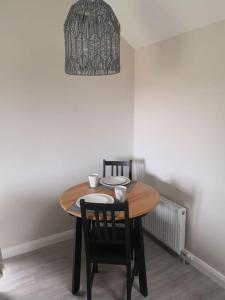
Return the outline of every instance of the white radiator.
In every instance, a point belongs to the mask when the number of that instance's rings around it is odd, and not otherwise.
[[[143,218],[143,225],[144,229],[155,237],[174,251],[181,256],[185,247],[185,236],[186,214],[186,208],[183,207],[169,200],[162,196],[160,198],[160,202],[154,210]]]

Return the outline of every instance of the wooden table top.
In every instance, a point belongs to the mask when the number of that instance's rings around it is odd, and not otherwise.
[[[127,192],[127,200],[129,203],[129,218],[133,218],[144,215],[148,213],[153,209],[154,209],[159,202],[160,198],[159,193],[150,186],[146,184],[141,182],[137,182],[133,187],[130,192]],[[89,187],[89,183],[85,182],[75,186],[65,191],[62,195],[60,201],[61,207],[68,213],[72,215],[77,217],[81,217],[80,211],[74,211],[72,212],[68,210],[71,206],[78,198],[87,194],[96,193],[101,193],[110,195],[114,197],[114,189],[107,189],[103,187],[91,188]]]

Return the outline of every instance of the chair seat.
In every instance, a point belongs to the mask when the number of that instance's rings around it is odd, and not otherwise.
[[[92,244],[90,248],[90,256],[91,262],[95,263],[112,264],[125,265],[127,264],[126,251],[126,246],[124,245],[116,245],[98,244]]]
[[[125,236],[125,232],[124,228],[118,227],[120,228],[116,228],[116,241],[113,240],[113,230],[112,228],[108,228],[107,227],[108,231],[109,240],[104,242],[96,242],[96,237],[100,234],[102,237],[104,233],[104,228],[100,228],[99,232],[98,232],[97,228],[93,228],[92,232],[90,237],[93,242],[90,243],[90,252],[91,260],[92,262],[96,262],[110,264],[120,264],[125,265],[127,262],[126,249],[126,245],[124,242]]]

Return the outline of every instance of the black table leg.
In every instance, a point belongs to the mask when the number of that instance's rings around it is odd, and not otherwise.
[[[82,240],[82,222],[81,218],[76,218],[75,224],[76,222],[76,226],[74,229],[74,238],[73,257],[73,261],[72,280],[72,294],[76,294],[79,291],[80,287],[80,282],[81,264],[81,260]]]
[[[146,297],[147,295],[148,297],[147,277],[146,274],[145,257],[144,244],[143,232],[142,223],[141,217],[139,217],[135,219],[136,242],[135,250],[136,252],[135,254],[136,256],[138,267],[139,280],[140,290],[141,294]]]

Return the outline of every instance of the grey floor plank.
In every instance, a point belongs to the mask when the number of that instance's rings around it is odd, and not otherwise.
[[[5,269],[4,276],[0,281],[0,300],[71,300],[73,299],[82,300],[86,299],[85,272],[85,260],[83,255],[82,260],[81,289],[79,295],[73,296],[70,291],[71,285],[72,241],[68,241],[37,250],[27,254],[12,258],[5,261]],[[135,279],[132,295],[133,300],[147,299],[152,300],[225,300],[225,290],[195,269],[191,266],[182,264],[178,258],[171,255],[148,237],[145,237],[146,259],[147,272],[149,291],[149,296],[145,298],[140,295],[138,288],[138,280]],[[121,300],[125,299],[125,268],[118,266],[106,266],[100,265],[100,273],[95,275],[93,290],[93,300]]]

